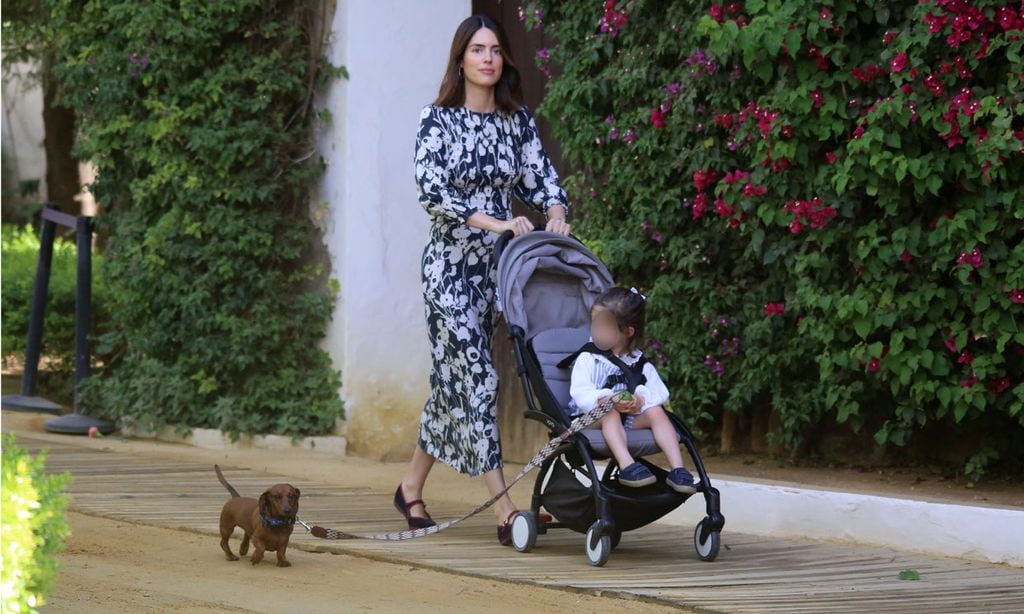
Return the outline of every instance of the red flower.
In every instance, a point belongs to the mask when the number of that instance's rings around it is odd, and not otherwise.
[[[924,82],[925,87],[935,96],[942,96],[945,90],[945,87],[936,74],[932,73],[925,77]]]
[[[1009,297],[1012,303],[1019,304],[1024,304],[1024,290],[1020,289],[1016,289],[1009,291]]]
[[[871,358],[867,365],[867,371],[870,373],[874,373],[878,371],[880,367],[880,360],[877,358]]]
[[[865,125],[859,125],[854,131],[852,135],[854,139],[858,139],[862,137],[865,132]]]
[[[823,103],[823,95],[819,88],[811,91],[809,95],[812,100],[812,108],[816,109],[821,107]]]
[[[898,32],[894,31],[886,31],[883,36],[883,43],[887,45],[892,43],[898,36]]]
[[[908,250],[904,249],[901,255],[901,259],[904,263],[908,263],[911,261],[912,257],[911,253]]]
[[[827,161],[829,165],[835,164],[837,157],[835,153],[831,151],[830,152],[826,152],[825,156]]]
[[[900,73],[906,68],[908,57],[906,53],[900,52],[891,60],[890,65],[892,72],[896,73]]]
[[[693,173],[693,181],[697,190],[701,191],[714,186],[718,179],[718,173],[712,169],[699,169]]]
[[[708,10],[708,15],[718,23],[720,24],[724,22],[725,18],[724,11],[724,7],[717,3],[712,3]]]
[[[714,202],[715,210],[718,215],[722,217],[728,217],[732,215],[734,211],[733,207],[727,203],[721,198],[717,198]]]
[[[1000,394],[1011,387],[1012,383],[1009,377],[1005,376],[991,381],[988,387],[996,394]]]
[[[968,365],[973,363],[974,357],[971,353],[965,350],[965,351],[961,353],[957,360],[957,363],[960,364]]]
[[[794,218],[789,227],[791,233],[796,234],[803,230],[805,223],[809,223],[812,228],[823,228],[838,214],[832,206],[824,206],[820,197],[807,201],[788,201],[784,207],[784,211],[793,213]]]
[[[740,169],[736,169],[735,171],[731,171],[727,172],[723,180],[726,184],[733,185],[739,182],[743,179],[749,176],[749,172],[744,171]]]
[[[957,264],[966,264],[975,269],[982,267],[984,263],[983,254],[978,247],[974,247],[970,252],[961,252],[957,260]]]
[[[706,194],[700,193],[695,197],[692,212],[692,217],[695,221],[700,218],[706,210],[708,205],[708,198]]]
[[[961,386],[967,388],[973,387],[978,381],[978,378],[976,374],[972,372],[971,377],[968,379],[961,381]]]
[[[766,316],[774,316],[783,315],[785,312],[785,307],[784,303],[766,303],[764,307],[764,312]]]
[[[764,195],[767,191],[765,187],[763,186],[756,185],[752,183],[747,183],[743,189],[743,195],[748,198]]]
[[[661,106],[659,106],[652,109],[650,116],[650,121],[653,126],[657,128],[666,128],[665,118],[667,117],[667,113],[663,110]]]

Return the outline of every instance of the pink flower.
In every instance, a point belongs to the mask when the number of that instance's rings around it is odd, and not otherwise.
[[[656,231],[651,234],[651,236],[652,240],[659,244],[663,242],[663,237],[661,233],[657,231]]]
[[[944,343],[945,347],[952,353],[957,353],[956,336],[954,335],[945,340]]]
[[[960,364],[968,365],[973,363],[974,357],[970,352],[966,350],[960,354],[957,360],[957,363]]]
[[[900,73],[906,68],[908,57],[906,53],[900,52],[891,60],[890,65],[892,72],[896,73]]]
[[[862,137],[865,132],[865,128],[864,125],[860,125],[854,130],[852,135],[854,139],[858,139]]]
[[[743,194],[745,197],[750,198],[757,196],[761,196],[765,194],[767,190],[764,186],[756,185],[752,183],[747,183],[743,189]]]
[[[837,157],[835,153],[836,152],[831,151],[830,152],[826,152],[825,156],[827,161],[829,165],[835,164]]]
[[[1009,297],[1012,303],[1019,304],[1024,304],[1024,290],[1020,289],[1016,289],[1009,291]]]
[[[901,259],[904,263],[908,263],[911,261],[912,257],[911,253],[908,250],[904,249],[901,255]]]
[[[650,121],[653,126],[660,129],[666,127],[665,118],[667,117],[667,113],[663,110],[661,106],[659,106],[652,109],[650,116]]]
[[[887,31],[883,36],[883,43],[887,45],[892,43],[898,37],[898,32],[894,31]]]
[[[764,312],[766,316],[777,316],[785,314],[785,307],[784,303],[766,303],[764,307]]]
[[[723,180],[726,184],[733,185],[739,183],[743,179],[749,176],[749,172],[744,171],[740,169],[735,169],[737,170],[727,172]]]
[[[877,358],[871,358],[867,365],[867,371],[870,373],[874,373],[878,371],[880,366],[880,360]]]
[[[978,247],[974,247],[970,252],[962,252],[957,259],[957,264],[966,264],[975,269],[982,267],[984,263],[983,254]]]
[[[819,14],[819,20],[826,20],[830,19],[831,15],[830,11],[825,7],[821,7]]]

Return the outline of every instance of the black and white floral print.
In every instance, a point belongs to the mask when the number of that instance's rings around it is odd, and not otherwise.
[[[461,107],[448,108],[429,105],[422,110],[415,154],[415,172],[421,206],[431,215],[430,239],[423,253],[422,268],[427,324],[432,353],[431,391],[422,415],[418,445],[425,451],[460,472],[475,476],[502,466],[497,419],[497,374],[492,362],[491,345],[495,316],[496,263],[492,253],[497,234],[465,225],[468,218],[478,211],[500,219],[512,218],[511,195],[542,212],[555,205],[568,205],[554,168],[542,148],[534,119],[526,107],[514,113],[477,113]]]

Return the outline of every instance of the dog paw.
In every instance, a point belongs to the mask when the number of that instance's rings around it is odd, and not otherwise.
[[[226,557],[228,561],[238,561],[240,557],[234,556],[233,555],[231,556]]]
[[[285,561],[278,561],[277,564],[278,567],[290,567],[291,563],[289,561],[283,560]]]

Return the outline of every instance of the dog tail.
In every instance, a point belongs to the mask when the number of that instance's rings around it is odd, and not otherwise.
[[[214,467],[218,478],[220,482],[229,492],[233,497],[240,497],[240,495],[236,489],[227,482],[222,473],[219,465],[215,464]]]

